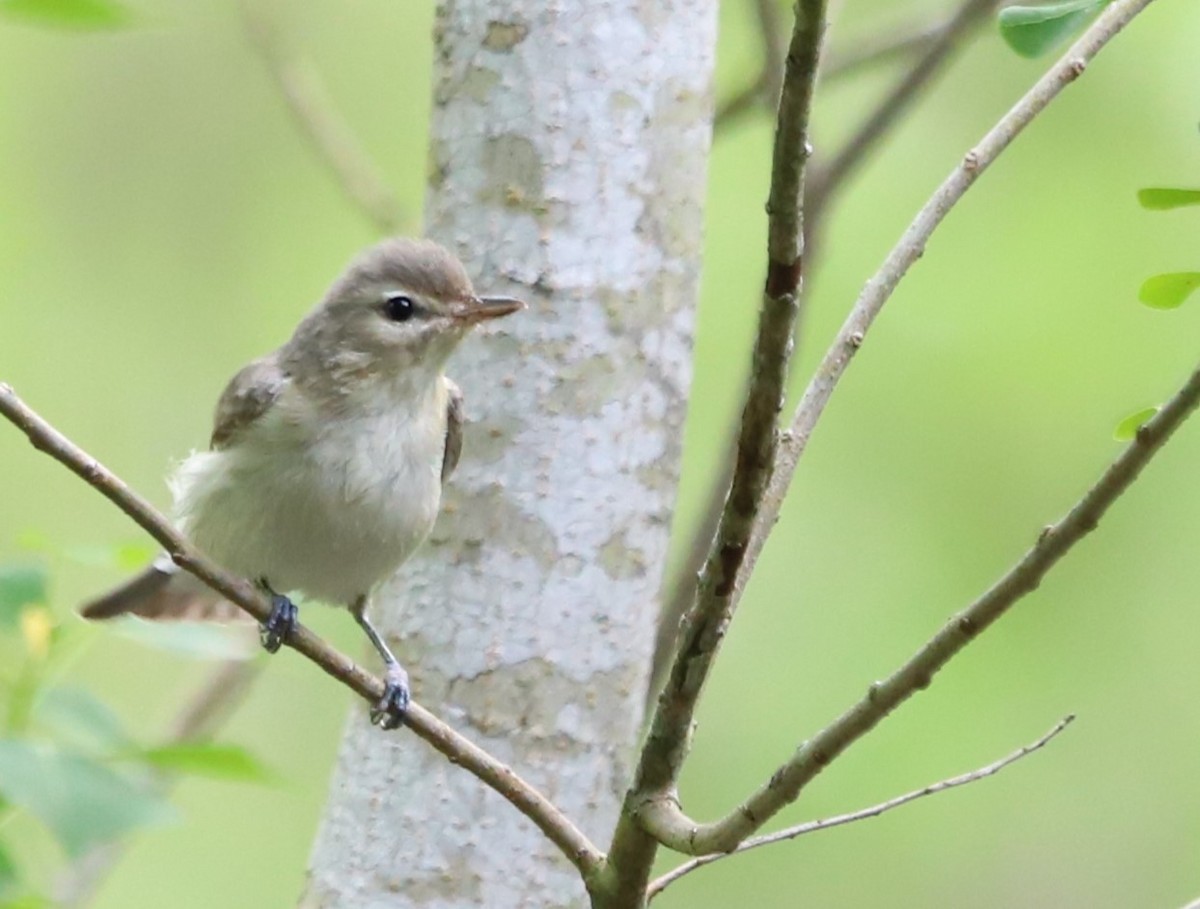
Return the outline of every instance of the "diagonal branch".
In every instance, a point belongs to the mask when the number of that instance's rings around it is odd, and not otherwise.
[[[908,271],[923,254],[929,238],[982,173],[1053,100],[1084,71],[1088,63],[1153,0],[1115,0],[1072,47],[1038,81],[1014,107],[969,151],[919,212],[860,295],[807,386],[787,432],[783,433],[776,465],[737,583],[739,598],[775,522],[803,452],[829,400],[874,321]]]
[[[692,855],[731,851],[801,793],[802,788],[831,762],[912,695],[930,686],[934,675],[987,628],[1038,586],[1047,573],[1081,540],[1097,527],[1102,517],[1200,403],[1200,363],[1191,376],[1160,412],[1139,429],[1135,438],[1072,509],[1056,523],[1045,527],[1032,548],[993,586],[941,628],[922,648],[887,678],[871,685],[863,698],[794,753],[772,776],[724,819],[701,825],[684,815],[672,793],[639,806],[643,826],[665,846]]]
[[[171,559],[262,623],[272,610],[266,597],[246,580],[232,575],[201,554],[148,502],[31,409],[4,383],[0,383],[0,413],[25,433],[32,445],[66,466],[123,511],[165,548]],[[604,860],[594,845],[555,805],[503,763],[466,739],[416,703],[410,704],[405,722],[414,733],[504,797],[538,826],[588,881]],[[298,625],[286,643],[370,703],[377,703],[384,693],[384,681],[363,669],[305,627]]]
[[[734,586],[759,506],[773,467],[777,445],[777,426],[799,309],[798,301],[803,262],[803,197],[805,168],[811,151],[808,139],[810,113],[825,26],[825,0],[799,0],[780,96],[768,203],[767,271],[751,370],[737,446],[736,466],[720,521],[691,606],[682,627],[674,661],[654,712],[625,809],[614,834],[609,860],[622,880],[614,892],[629,902],[642,900],[656,846],[637,825],[635,806],[644,799],[672,791],[690,746],[694,710],[732,613]]]
[[[797,297],[801,278],[803,233],[801,205],[805,165],[809,154],[808,119],[824,21],[824,0],[811,0],[799,6],[781,101],[772,172],[773,176],[767,207],[769,218],[767,277],[737,449],[736,466],[718,528],[701,574],[694,601],[682,629],[675,662],[656,709],[635,785],[638,791],[649,792],[673,785],[687,751],[694,707],[730,617],[735,582],[763,492],[772,470],[777,444],[777,423],[798,310]]]
[[[348,198],[382,234],[396,233],[407,220],[402,205],[332,104],[319,77],[312,68],[289,53],[276,24],[255,0],[239,0],[244,27],[251,46],[263,60],[298,129],[310,142],[318,156],[331,171],[337,184]]]
[[[863,50],[865,64],[876,54],[928,49],[902,77],[833,162],[823,170],[814,166],[805,201],[805,227],[810,261],[828,209],[828,203],[872,145],[879,143],[897,123],[900,115],[949,60],[951,51],[964,39],[971,27],[979,23],[1000,0],[966,0],[953,17],[941,24],[903,31],[891,46],[884,37]],[[733,468],[733,414],[724,433],[730,440],[707,493],[706,507],[692,530],[687,550],[674,577],[663,585],[664,595],[655,644],[649,695],[654,693],[671,655],[680,620],[693,598],[697,576],[719,520]],[[761,99],[765,69],[749,93],[736,96],[728,104],[752,105]],[[822,83],[840,73],[836,60],[821,68]],[[720,110],[715,121],[719,125],[723,115]]]
[[[849,813],[802,823],[774,833],[747,839],[731,852],[716,853],[693,858],[653,881],[648,887],[648,898],[652,899],[668,886],[698,868],[724,858],[764,846],[797,838],[807,834],[879,816],[889,811],[925,797],[934,795],[996,775],[1000,771],[1042,748],[1066,729],[1075,719],[1074,715],[1068,715],[1037,740],[984,767],[928,785],[869,807]]]
[[[843,48],[832,47],[821,70],[822,82],[848,76],[868,67],[884,63],[926,48],[941,35],[946,26],[946,22],[919,21],[902,26],[891,26],[875,34],[858,39],[851,46]]]
[[[757,25],[763,50],[762,61],[758,72],[753,81],[717,107],[713,120],[714,129],[718,129],[741,114],[762,105],[766,110],[774,106],[779,98],[784,70],[784,61],[778,0],[754,0]]]
[[[264,661],[232,660],[218,666],[195,696],[186,703],[173,722],[168,740],[175,743],[200,742],[212,737],[228,717],[240,704],[264,666]],[[92,902],[99,888],[128,848],[128,842],[120,840],[98,845],[73,861],[58,875],[55,884],[55,903],[62,909],[77,909]],[[163,788],[168,788],[173,779],[169,774],[159,774]]]
[[[911,67],[896,82],[828,164],[814,168],[806,202],[811,222],[816,223],[834,191],[844,185],[847,178],[862,162],[870,151],[896,124],[919,95],[942,69],[970,31],[983,22],[999,4],[1000,0],[965,0],[952,17],[940,30]]]

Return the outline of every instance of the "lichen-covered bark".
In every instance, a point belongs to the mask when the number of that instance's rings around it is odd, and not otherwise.
[[[708,148],[716,0],[622,0],[565,4],[531,0],[451,0],[439,8],[427,232],[463,257],[481,290],[522,295],[532,307],[485,336],[468,339],[449,370],[465,391],[469,418],[464,458],[445,495],[442,518],[425,548],[383,592],[373,611],[413,676],[415,696],[541,788],[598,842],[606,842],[629,777],[654,633],[655,601],[673,508],[690,365]],[[305,906],[374,909],[397,906],[568,906],[586,902],[577,874],[509,804],[410,736],[381,734],[357,707],[349,723],[311,863]]]

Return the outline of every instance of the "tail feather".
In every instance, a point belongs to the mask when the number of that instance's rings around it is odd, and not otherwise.
[[[145,570],[114,590],[82,605],[79,611],[84,618],[94,620],[110,619],[122,615],[134,615],[156,620],[229,621],[244,615],[240,609],[187,573],[181,571],[167,559],[161,557]]]

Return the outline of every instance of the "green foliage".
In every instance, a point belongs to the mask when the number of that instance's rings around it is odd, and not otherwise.
[[[145,783],[139,783],[89,758],[67,752],[52,744],[0,738],[0,791],[9,802],[26,810],[47,826],[70,857],[77,857],[94,845],[117,838],[139,828],[172,820],[175,816],[174,809]]]
[[[1179,307],[1194,290],[1200,286],[1200,272],[1163,273],[1149,278],[1141,285],[1138,294],[1139,300],[1147,306],[1158,309],[1173,309]]]
[[[0,566],[0,631],[11,631],[18,626],[21,613],[28,606],[45,603],[47,594],[47,583],[45,570],[39,566],[23,565]]]
[[[57,741],[70,744],[87,753],[110,754],[130,746],[131,738],[114,712],[85,688],[64,684],[48,686],[34,705],[33,718],[36,725],[51,734]]]
[[[173,743],[148,747],[134,738],[114,711],[90,691],[63,679],[64,655],[77,652],[77,643],[89,639],[80,626],[59,627],[47,603],[48,578],[44,569],[25,565],[0,566],[0,648],[15,656],[0,663],[0,819],[22,811],[45,826],[70,860],[79,857],[94,846],[175,819],[177,813],[167,800],[165,779],[183,773],[220,780],[264,783],[275,776],[252,755],[240,747],[211,743]],[[160,634],[149,622],[118,625],[124,636],[195,657],[224,658],[246,651],[226,630],[186,622],[164,627]],[[0,909],[30,909],[52,905],[29,889],[30,874],[0,839]]]
[[[1149,210],[1166,210],[1193,205],[1200,205],[1200,190],[1176,188],[1144,188],[1138,191],[1138,202],[1145,208]]]
[[[1140,409],[1124,418],[1114,428],[1114,438],[1120,441],[1132,441],[1136,436],[1138,430],[1157,414],[1160,408],[1157,406]]]
[[[0,0],[0,13],[7,17],[43,26],[86,30],[113,29],[129,25],[133,18],[130,12],[122,6],[109,0]]]
[[[135,755],[139,760],[160,770],[225,780],[262,783],[274,781],[277,777],[254,756],[244,749],[237,746],[212,743],[180,743],[143,750]]]
[[[1191,293],[1200,287],[1200,272],[1175,272],[1156,275],[1145,280],[1139,289],[1138,298],[1143,304],[1156,309],[1174,309],[1182,305]],[[1200,190],[1176,188],[1144,188],[1138,191],[1138,200],[1143,207],[1152,210],[1166,210],[1200,204]]]
[[[1039,57],[1049,52],[1082,28],[1085,23],[1106,4],[1107,0],[1062,0],[1058,2],[1034,6],[1018,5],[1005,8],[999,13],[998,22],[1002,38],[1016,53],[1029,58]]]

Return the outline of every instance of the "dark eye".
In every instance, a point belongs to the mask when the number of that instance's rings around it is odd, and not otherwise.
[[[415,303],[411,297],[401,294],[387,294],[384,299],[384,314],[390,320],[397,322],[405,322],[413,316],[416,310]]]

